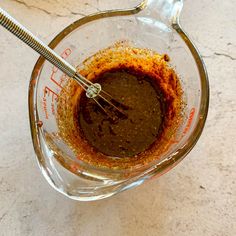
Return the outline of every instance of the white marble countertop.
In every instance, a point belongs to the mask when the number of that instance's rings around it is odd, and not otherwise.
[[[186,0],[181,23],[193,39],[203,55],[209,74],[211,89],[211,98],[209,114],[205,129],[202,136],[194,149],[185,160],[170,172],[158,179],[147,183],[139,187],[122,193],[111,198],[96,202],[82,203],[70,200],[53,190],[47,183],[41,174],[37,166],[31,140],[28,117],[27,93],[30,75],[38,55],[30,50],[2,28],[0,28],[0,159],[0,235],[8,236],[49,235],[114,236],[122,235],[199,236],[236,236],[236,230],[236,78],[236,5],[235,0]],[[0,6],[8,11],[37,34],[43,41],[49,42],[60,30],[83,14],[96,11],[99,1],[92,0],[0,0]],[[110,0],[100,0],[100,3],[112,4]],[[122,6],[120,0],[116,4]]]

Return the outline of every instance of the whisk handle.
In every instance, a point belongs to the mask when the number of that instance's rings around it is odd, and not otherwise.
[[[76,69],[58,55],[50,48],[34,35],[27,29],[11,16],[5,11],[1,8],[0,9],[0,24],[17,37],[29,46],[36,51],[46,59],[70,77],[74,77],[76,73]]]

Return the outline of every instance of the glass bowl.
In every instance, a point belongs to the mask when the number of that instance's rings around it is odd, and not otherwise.
[[[56,36],[49,45],[72,65],[77,66],[100,50],[111,46],[118,42],[125,42],[132,46],[139,48],[147,48],[161,54],[168,54],[171,59],[170,63],[181,79],[181,83],[184,93],[184,100],[186,104],[184,108],[183,120],[179,126],[176,135],[169,138],[169,145],[165,152],[154,161],[144,165],[140,165],[130,169],[112,169],[101,167],[96,167],[77,159],[73,150],[58,133],[57,115],[58,95],[69,79],[64,74],[40,56],[33,70],[29,87],[29,113],[33,144],[41,171],[49,183],[58,191],[72,199],[83,201],[89,201],[105,198],[140,184],[154,176],[157,177],[170,170],[186,156],[194,146],[201,135],[207,115],[209,100],[209,87],[206,69],[198,51],[180,25],[179,18],[183,4],[182,0],[147,0],[142,2],[137,6],[129,9],[115,10],[110,10],[83,17],[67,27]]]

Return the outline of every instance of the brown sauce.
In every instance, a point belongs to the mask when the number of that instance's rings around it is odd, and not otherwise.
[[[101,84],[103,90],[111,94],[116,101],[125,105],[126,106],[120,107],[126,116],[120,115],[119,112],[114,113],[115,121],[108,116],[96,103],[93,99],[87,98],[85,92],[82,93],[79,105],[79,123],[82,134],[93,147],[98,151],[108,156],[123,157],[132,157],[148,149],[157,139],[161,131],[164,112],[163,107],[164,103],[162,99],[162,95],[155,80],[142,73],[122,68],[117,68],[104,73],[94,80],[95,81]],[[100,99],[99,101],[110,113],[111,107],[107,103]]]
[[[57,122],[59,130],[58,134],[61,138],[71,149],[77,157],[77,159],[95,167],[104,167],[112,169],[128,169],[148,164],[159,159],[171,146],[176,135],[178,128],[182,121],[182,111],[183,107],[182,96],[182,91],[180,81],[173,68],[169,67],[169,57],[166,55],[161,55],[148,49],[143,49],[131,47],[125,43],[118,43],[113,46],[100,51],[91,57],[84,61],[82,65],[78,67],[78,71],[88,79],[94,82],[99,82],[104,90],[108,92],[119,102],[126,106],[122,108],[126,115],[118,117],[115,122],[110,119],[104,113],[91,99],[86,98],[84,91],[73,81],[68,81],[63,88],[58,99],[57,110]]]

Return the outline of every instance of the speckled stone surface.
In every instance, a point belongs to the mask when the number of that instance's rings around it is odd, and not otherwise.
[[[170,172],[158,179],[147,183],[139,187],[122,193],[111,198],[96,202],[82,203],[70,200],[53,190],[47,183],[41,174],[37,166],[29,129],[27,99],[28,83],[32,69],[38,56],[10,34],[0,27],[0,235],[9,236],[47,235],[68,236],[107,236],[130,235],[140,236],[144,235],[177,236],[236,236],[236,230],[236,78],[236,5],[235,0],[186,0],[184,10],[181,18],[183,26],[193,39],[200,50],[203,56],[208,69],[211,88],[211,100],[208,120],[203,135],[194,149],[185,160]],[[43,40],[48,42],[65,26],[85,14],[110,6],[113,1],[107,0],[0,0],[0,6],[7,10],[19,20],[30,28]],[[138,1],[121,1],[116,1],[116,6],[121,7]]]

